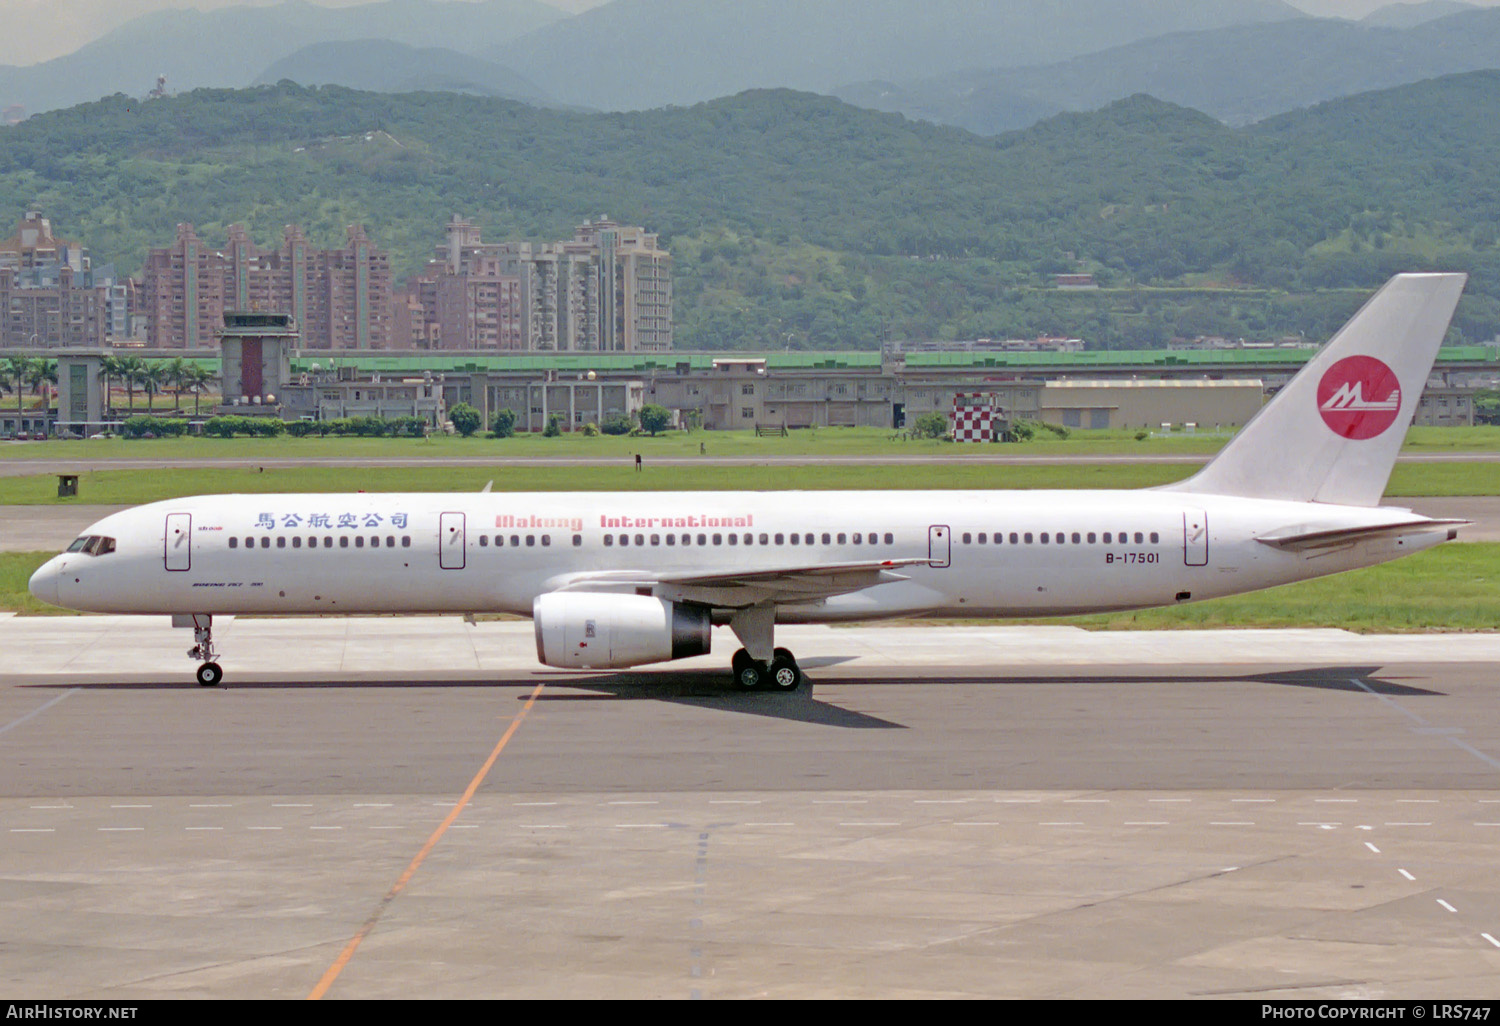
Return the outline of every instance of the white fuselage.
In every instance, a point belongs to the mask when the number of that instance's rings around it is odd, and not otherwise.
[[[1313,551],[1287,551],[1255,540],[1275,531],[1347,528],[1390,521],[1389,509],[1142,490],[1114,491],[307,494],[202,496],[153,503],[108,516],[87,532],[113,539],[115,551],[99,555],[71,551],[53,558],[33,579],[33,590],[49,602],[78,610],[151,614],[531,613],[535,597],[566,585],[569,575],[610,571],[742,571],[876,560],[922,560],[896,568],[903,578],[827,599],[778,605],[778,622],[826,622],[900,616],[998,616],[1053,615],[1162,605],[1220,597],[1383,562],[1444,541],[1441,531],[1377,537]]]

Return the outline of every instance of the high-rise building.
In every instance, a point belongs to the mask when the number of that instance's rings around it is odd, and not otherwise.
[[[0,348],[98,347],[122,332],[127,323],[123,306],[127,292],[115,284],[111,267],[94,268],[87,249],[76,242],[55,237],[50,221],[37,211],[27,211],[14,235],[0,243]]]
[[[240,225],[230,225],[224,251],[211,250],[203,244],[190,224],[180,224],[173,245],[152,250],[146,263],[140,297],[149,321],[148,340],[157,348],[197,348],[211,346],[226,309],[291,315],[300,329],[305,349],[385,349],[391,345],[390,257],[371,242],[361,226],[350,226],[343,249],[313,250],[299,227],[287,226],[279,248],[261,251]]]
[[[393,314],[398,347],[426,349],[489,349],[527,351],[666,351],[672,344],[671,256],[659,247],[656,234],[604,220],[580,225],[572,240],[549,243],[484,243],[475,224],[456,216],[445,226],[446,237],[423,273],[399,290]]]

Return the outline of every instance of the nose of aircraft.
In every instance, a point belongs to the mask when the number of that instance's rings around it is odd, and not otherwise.
[[[30,577],[28,586],[31,593],[40,600],[52,605],[58,605],[58,582],[60,566],[60,559],[55,557],[45,563]]]

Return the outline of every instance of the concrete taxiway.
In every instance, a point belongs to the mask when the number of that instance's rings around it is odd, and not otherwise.
[[[720,662],[734,643],[716,635],[716,655],[642,671],[576,674],[536,666],[529,624],[434,618],[237,620],[216,629],[228,678],[217,690],[192,684],[187,635],[160,619],[0,617],[0,907],[0,990],[24,998],[293,997],[899,997],[903,996],[1373,998],[1500,997],[1500,888],[1492,858],[1500,835],[1500,635],[1362,637],[1335,630],[1091,633],[1071,628],[783,628],[813,683],[797,695],[736,694]]]

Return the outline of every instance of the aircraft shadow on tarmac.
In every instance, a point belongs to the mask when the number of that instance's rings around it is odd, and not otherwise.
[[[229,683],[208,691],[189,681],[146,681],[107,683],[91,680],[21,684],[25,687],[64,690],[184,690],[208,693],[238,690],[441,688],[505,688],[521,690],[515,699],[526,700],[539,682],[547,684],[537,702],[656,701],[848,729],[907,729],[905,725],[816,699],[817,685],[852,684],[863,687],[902,684],[1016,686],[1162,685],[1243,682],[1387,696],[1441,696],[1445,693],[1380,677],[1380,666],[1336,666],[1274,671],[1229,673],[1189,672],[1064,674],[992,675],[961,671],[942,676],[871,675],[865,672],[828,673],[815,682],[810,675],[801,689],[789,694],[736,691],[726,673],[697,670],[666,670],[587,673],[547,670],[497,677],[412,676],[397,680],[381,673],[316,680],[263,678]],[[830,668],[848,660],[831,658],[805,661],[804,666]]]

